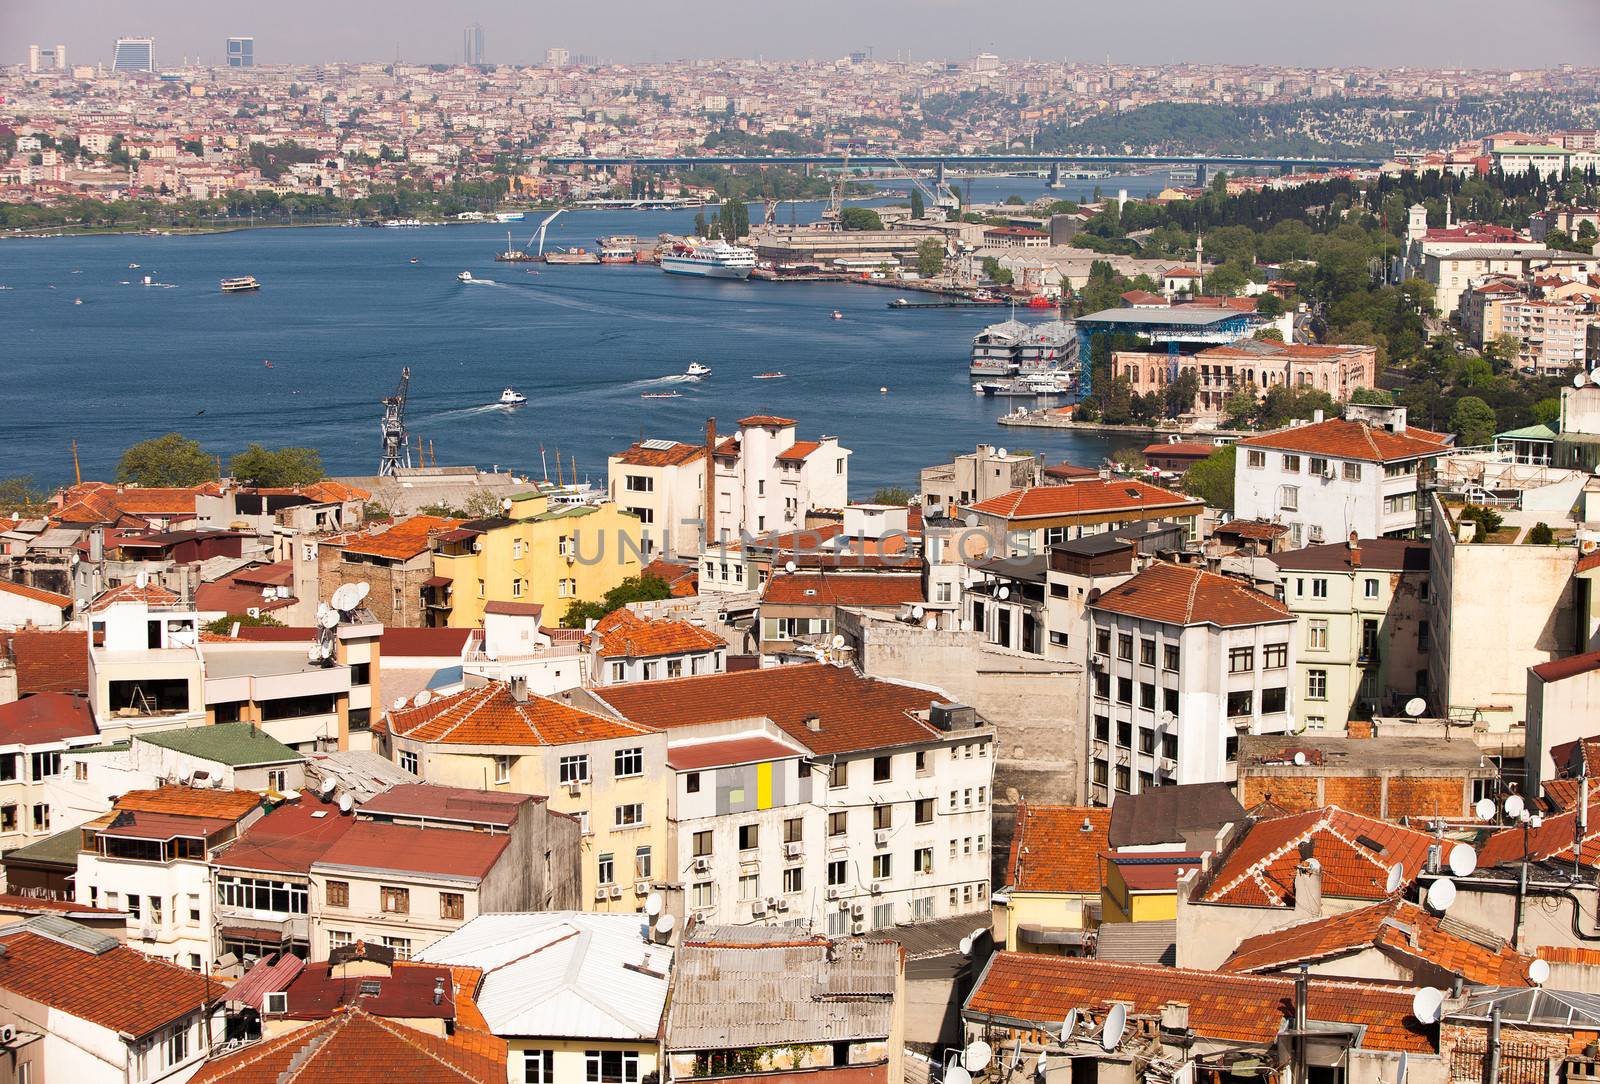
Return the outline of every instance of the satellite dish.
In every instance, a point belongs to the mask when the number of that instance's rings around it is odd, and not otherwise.
[[[659,916],[656,920],[654,928],[657,933],[663,936],[670,934],[675,927],[676,921],[674,916],[670,913],[666,913]]]
[[[1512,794],[1504,801],[1504,809],[1507,815],[1513,818],[1520,818],[1526,807],[1524,799],[1518,794]]]
[[[1402,1051],[1398,1060],[1394,1084],[1404,1084],[1406,1077],[1408,1066],[1408,1052]]]
[[[924,627],[930,631],[936,630],[938,623],[936,617],[930,616],[924,620]]]
[[[959,944],[959,950],[963,956],[971,956],[973,946],[971,937],[967,936],[962,938]]]
[[[841,634],[835,634],[832,638],[830,642],[834,649],[842,649],[846,643],[845,637]]]
[[[1065,1042],[1071,1038],[1075,1030],[1079,1014],[1077,1007],[1069,1010],[1061,1025],[1060,1041]]]
[[[361,582],[354,585],[355,589],[354,594],[354,601],[355,605],[359,605],[369,594],[371,589],[371,585],[365,582]]]
[[[1576,388],[1582,388],[1587,382],[1587,376],[1585,372],[1581,370],[1574,374],[1572,378],[1572,385]]]
[[[788,573],[793,573],[796,571],[797,567],[796,563],[792,560],[785,561],[784,570]]]
[[[911,612],[914,619],[921,620],[924,615],[925,611],[924,607],[919,604],[913,606]]]
[[[1482,798],[1477,801],[1474,806],[1474,811],[1477,818],[1481,821],[1486,822],[1494,818],[1495,813],[1495,806],[1492,800],[1488,798]]]
[[[501,505],[502,509],[507,512],[510,512],[513,506],[513,501],[508,497],[502,500]]]
[[[1399,890],[1404,880],[1404,868],[1403,863],[1396,863],[1389,868],[1386,880],[1385,894],[1392,894]]]
[[[964,1049],[962,1059],[962,1066],[970,1072],[980,1072],[990,1064],[993,1056],[992,1046],[983,1040],[975,1040]]]
[[[319,661],[322,657],[322,650],[319,644],[311,644],[307,652],[308,661],[313,662]]]
[[[1298,767],[1303,767],[1307,765],[1308,761],[1306,754],[1302,751],[1296,751],[1293,756],[1293,764]]]
[[[1528,818],[1529,827],[1536,830],[1542,827],[1543,819],[1542,815],[1534,814]]]
[[[324,608],[319,612],[318,619],[318,625],[325,629],[331,629],[336,628],[340,620],[339,612],[330,608]]]
[[[340,796],[338,804],[340,811],[347,814],[351,812],[354,806],[353,798],[349,794]]]
[[[1439,1018],[1440,1011],[1445,995],[1443,990],[1430,987],[1418,989],[1413,998],[1412,1005],[1413,1016],[1421,1023],[1428,1024],[1436,1022]]]
[[[432,694],[428,689],[424,689],[415,694],[412,700],[412,706],[419,708],[426,706],[432,700]]]
[[[965,518],[965,524],[967,527],[974,528],[978,526],[979,522],[979,518],[976,513],[969,513]]]
[[[364,595],[357,592],[358,584],[343,584],[333,592],[330,601],[333,608],[341,613],[352,611]]]
[[[392,705],[392,710],[403,710],[407,705],[407,699],[404,697],[397,697]]]
[[[1535,985],[1542,985],[1550,978],[1550,966],[1548,962],[1541,959],[1534,959],[1527,968],[1528,979]]]
[[[951,1065],[944,1074],[944,1084],[972,1084],[972,1078],[970,1073],[959,1065]]]
[[[1469,844],[1460,843],[1451,848],[1448,858],[1448,863],[1453,874],[1458,877],[1470,876],[1475,870],[1477,865],[1477,856],[1475,851]]]
[[[1034,1072],[1041,1079],[1045,1077],[1047,1070],[1047,1056],[1045,1052],[1041,1051],[1036,1062]]]
[[[1008,599],[1010,595],[1010,589],[1006,585],[999,588],[996,596],[1002,600]]]
[[[319,785],[319,793],[325,797],[331,794],[336,786],[336,782],[332,777],[323,779]]]
[[[1430,909],[1440,913],[1446,912],[1455,900],[1457,892],[1454,882],[1444,876],[1433,882],[1429,887],[1426,894],[1426,902]]]
[[[1001,458],[1005,458],[1008,456],[1008,452],[1006,448],[1002,447],[997,450],[997,455]]]
[[[661,914],[663,903],[663,898],[659,892],[652,892],[646,897],[645,908],[645,912],[648,916],[655,917]]]
[[[1101,1037],[1102,1048],[1107,1051],[1115,1049],[1123,1036],[1126,1028],[1127,1016],[1127,1009],[1125,1004],[1119,1003],[1114,1005],[1107,1015]]]
[[[1427,707],[1427,703],[1425,699],[1421,697],[1414,697],[1407,702],[1404,706],[1405,715],[1415,718],[1421,716]]]
[[[148,572],[141,570],[136,573],[135,582],[135,586],[141,590],[147,587],[148,583]]]

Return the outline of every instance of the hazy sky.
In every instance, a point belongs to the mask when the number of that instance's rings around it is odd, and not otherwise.
[[[1234,0],[1091,0],[797,0],[789,4],[769,0],[603,0],[599,3],[510,0],[289,0],[254,4],[166,0],[0,0],[0,61],[24,61],[28,42],[64,43],[75,62],[110,61],[114,37],[154,35],[161,63],[188,56],[220,63],[227,35],[255,36],[258,63],[401,59],[417,62],[459,61],[463,26],[476,20],[485,27],[488,58],[497,62],[538,62],[549,45],[626,62],[724,56],[833,57],[871,47],[878,56],[966,57],[985,48],[1009,57],[1138,62],[1271,62],[1306,65],[1529,67],[1561,64],[1600,65],[1600,0]]]

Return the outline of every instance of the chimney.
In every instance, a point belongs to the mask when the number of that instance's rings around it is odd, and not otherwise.
[[[104,528],[96,527],[91,530],[89,537],[89,561],[98,565],[103,561],[104,553]]]
[[[707,419],[705,435],[705,475],[703,503],[704,535],[704,549],[710,549],[715,545],[717,537],[716,520],[715,464],[714,457],[717,435],[715,417]]]
[[[1161,1017],[1161,1030],[1172,1032],[1187,1032],[1189,1028],[1189,1003],[1181,1001],[1168,1001],[1163,1005]]]
[[[525,675],[518,674],[510,676],[509,683],[510,694],[516,703],[526,703],[528,698],[527,679]]]
[[[821,721],[819,716],[815,715],[808,715],[804,721],[805,725],[808,730],[814,732],[820,732],[821,728]]]
[[[1361,552],[1358,534],[1356,531],[1351,531],[1348,538],[1349,562],[1352,570],[1359,568],[1361,564]]]
[[[1322,423],[1325,419],[1324,410],[1320,409],[1314,410],[1313,423]]]

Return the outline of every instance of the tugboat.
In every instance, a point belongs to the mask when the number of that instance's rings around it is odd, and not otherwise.
[[[697,378],[710,375],[712,371],[710,367],[696,361],[690,363],[685,372],[685,375],[692,378]]]
[[[227,293],[245,292],[259,290],[261,285],[255,277],[247,275],[237,277],[225,278],[220,281],[220,288],[222,292]]]
[[[502,392],[499,398],[499,405],[508,406],[513,406],[525,404],[527,402],[527,398],[513,388],[507,386]]]

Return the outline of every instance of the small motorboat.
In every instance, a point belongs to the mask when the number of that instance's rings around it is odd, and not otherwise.
[[[507,386],[502,392],[498,400],[499,405],[508,406],[521,405],[527,403],[527,398],[513,388]]]
[[[685,372],[686,376],[694,378],[703,377],[711,374],[712,371],[710,367],[696,361],[690,363]]]
[[[85,302],[80,298],[75,298],[73,302],[74,305],[81,305]]]
[[[781,372],[768,372],[766,373],[756,374],[751,378],[759,380],[771,380],[784,378],[785,374]]]
[[[269,360],[263,360],[264,367],[270,369],[274,367],[272,362]]]
[[[414,265],[419,264],[419,258],[415,257],[411,257],[409,261],[410,264]]]
[[[140,268],[140,264],[136,262],[131,262],[127,265],[129,269],[136,269]]]
[[[890,307],[900,308],[909,306],[910,304],[909,300],[905,298],[896,298],[894,301],[890,302]]]
[[[462,271],[457,277],[459,282],[464,283],[469,283],[473,281],[473,277],[469,271]]]
[[[670,391],[666,392],[651,392],[641,393],[641,399],[672,399],[681,397],[681,393],[676,391]]]
[[[839,310],[835,309],[830,313],[830,318],[834,320],[842,320],[844,317],[843,313]]]

